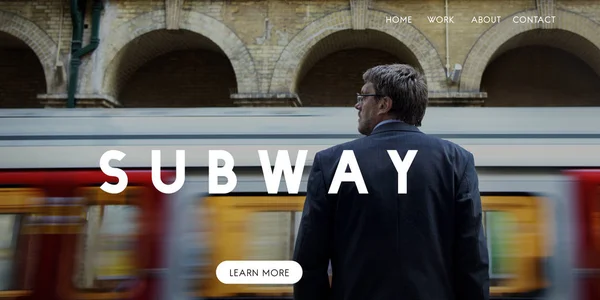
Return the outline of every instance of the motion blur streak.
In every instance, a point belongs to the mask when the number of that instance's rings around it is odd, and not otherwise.
[[[119,110],[117,114],[102,110],[68,111],[58,110],[0,111],[0,298],[59,300],[68,299],[223,299],[248,298],[291,299],[292,285],[226,285],[216,278],[215,269],[224,260],[290,260],[302,211],[307,178],[314,153],[334,143],[356,138],[356,113],[350,109],[262,109],[249,109],[243,114],[225,109],[161,110],[160,116],[149,110]],[[600,110],[595,108],[575,109],[537,109],[534,115],[527,114],[526,109],[430,108],[426,116],[422,131],[472,147],[476,160],[485,215],[483,223],[490,251],[491,294],[493,299],[562,299],[585,300],[600,299],[600,155],[593,150],[600,146]],[[307,163],[297,196],[287,193],[285,182],[280,184],[279,193],[268,195],[258,153],[247,149],[270,149],[275,145],[278,150],[290,150],[290,161],[296,161],[297,150],[308,149]],[[232,153],[236,161],[237,187],[228,195],[208,195],[207,153],[194,153],[197,148],[216,150],[241,147],[247,151]],[[152,184],[150,151],[164,146],[174,151],[162,151],[162,179],[165,184],[173,183],[175,149],[186,150],[185,184],[174,194],[161,194]],[[98,165],[101,153],[110,148],[128,153],[121,162],[112,161],[111,166],[124,169],[128,178],[128,186],[122,193],[114,195],[103,192],[99,187],[106,181],[116,183],[117,179],[103,174]],[[543,147],[543,152],[510,152],[527,147]],[[64,155],[48,157],[47,148]],[[135,147],[138,151],[124,151],[128,147]]]

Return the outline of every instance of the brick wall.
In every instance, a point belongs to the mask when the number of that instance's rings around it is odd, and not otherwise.
[[[62,54],[68,54],[70,45],[71,29],[71,17],[69,7],[69,0],[29,0],[25,1],[19,0],[4,0],[0,2],[0,11],[11,13],[23,18],[31,23],[26,26],[26,31],[22,34],[27,35],[34,35],[34,31],[41,30],[46,34],[56,43],[60,43],[60,50]]]
[[[234,105],[227,93],[234,92],[243,95],[268,95],[276,93],[298,93],[304,105],[347,105],[346,92],[351,99],[362,83],[354,76],[374,64],[390,60],[386,52],[400,60],[418,65],[428,78],[431,99],[463,99],[486,100],[489,105],[509,104],[506,93],[494,92],[487,101],[481,92],[499,90],[492,87],[505,85],[501,79],[489,84],[490,78],[504,78],[500,75],[483,77],[489,63],[506,51],[535,42],[546,47],[558,47],[582,59],[595,73],[575,72],[567,76],[580,83],[577,87],[591,96],[600,79],[600,5],[585,0],[543,1],[520,0],[506,1],[480,0],[450,0],[448,10],[455,23],[448,25],[428,22],[428,16],[444,16],[444,0],[371,0],[293,1],[271,0],[256,1],[108,0],[105,5],[100,32],[100,47],[92,54],[84,57],[78,81],[78,98],[103,99],[117,106],[146,105],[170,106],[203,105]],[[68,0],[13,1],[0,1],[0,32],[6,32],[24,41],[35,53],[42,67],[40,76],[45,79],[46,91],[51,98],[65,99],[71,34],[71,20]],[[169,80],[174,76],[167,73],[165,59],[153,60],[161,55],[187,49],[203,49],[222,53],[227,59],[213,58],[212,67],[194,71],[191,81],[206,82],[212,80],[209,71],[224,75],[211,85],[219,88],[218,100],[184,96],[159,104],[163,96],[203,92],[202,83],[193,89],[183,86],[187,80]],[[511,16],[540,16],[555,15],[557,21],[552,25],[513,24]],[[533,105],[548,96],[523,87],[514,91],[527,96],[510,95],[521,103],[528,101]],[[463,68],[459,83],[449,84],[445,80],[446,65],[452,66],[460,63]],[[548,65],[568,65],[572,58],[548,50],[545,60]],[[178,53],[167,57],[187,57],[190,61],[181,65],[179,74],[189,74],[189,66],[201,66],[192,55]],[[499,24],[471,24],[473,16],[502,16]],[[386,16],[410,16],[413,24],[394,24],[386,22]],[[316,85],[325,80],[331,87],[324,96],[319,96]],[[91,25],[91,0],[89,0],[85,24]],[[91,30],[90,25],[85,29],[84,44],[89,42]],[[367,55],[361,49],[366,47],[381,51]],[[524,58],[507,60],[517,68]],[[158,91],[159,86],[161,91],[143,96],[146,90]],[[26,98],[36,98],[31,91]],[[582,103],[593,103],[581,97]],[[558,103],[556,99],[545,103]]]

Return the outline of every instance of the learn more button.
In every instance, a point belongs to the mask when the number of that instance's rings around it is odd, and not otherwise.
[[[222,283],[227,284],[295,284],[301,279],[303,272],[301,267],[296,261],[224,261],[218,265],[216,272],[217,277]]]

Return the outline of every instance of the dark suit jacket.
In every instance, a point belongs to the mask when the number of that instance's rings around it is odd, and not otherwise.
[[[340,300],[392,300],[396,299],[417,300],[476,300],[489,299],[488,252],[482,226],[482,209],[473,155],[455,144],[423,133],[416,127],[403,123],[388,123],[377,127],[371,135],[321,151],[316,154],[309,178],[303,214],[294,252],[294,259],[303,269],[303,277],[294,287],[294,299],[299,300],[335,299]],[[369,193],[360,195],[354,182],[343,182],[337,194],[327,194],[343,150],[353,150]],[[386,150],[397,150],[403,160],[408,150],[419,150],[407,174],[407,194],[398,194],[398,174]],[[330,288],[327,271],[330,258],[333,277]]]

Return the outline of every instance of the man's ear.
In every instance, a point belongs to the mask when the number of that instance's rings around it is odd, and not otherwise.
[[[392,106],[392,100],[390,97],[386,96],[380,100],[378,104],[378,109],[380,114],[386,114],[391,110]]]

